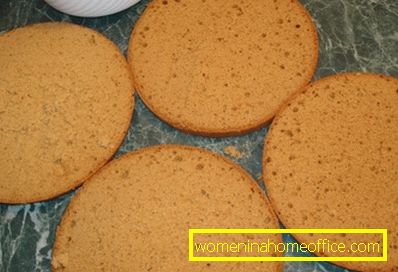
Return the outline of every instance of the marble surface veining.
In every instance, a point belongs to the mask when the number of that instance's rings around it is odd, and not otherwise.
[[[366,71],[398,76],[398,0],[301,0],[310,12],[316,23],[320,40],[320,58],[314,80],[328,75],[346,71]],[[35,272],[50,271],[51,251],[57,225],[74,192],[72,192],[50,201],[26,205],[0,205],[0,272]],[[123,145],[115,156],[146,146],[164,143],[173,143],[186,144],[204,147],[226,156],[240,164],[264,187],[261,181],[261,164],[263,140],[267,132],[267,128],[240,137],[218,138],[208,138],[184,134],[161,121],[146,108],[138,96],[133,121]],[[130,31],[149,1],[143,1],[129,9],[114,15],[100,18],[81,18],[65,15],[48,6],[41,0],[0,0],[0,33],[18,27],[33,23],[49,21],[65,21],[88,26],[104,34],[116,43],[122,51],[126,52]],[[302,263],[294,262],[285,264],[285,271],[307,272],[348,271],[328,263]],[[233,146],[239,153],[239,157],[224,148]],[[289,235],[284,239],[291,240]]]

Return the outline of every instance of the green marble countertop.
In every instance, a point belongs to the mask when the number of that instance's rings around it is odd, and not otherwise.
[[[302,0],[317,24],[320,41],[320,58],[314,79],[344,71],[366,71],[398,76],[398,0]],[[51,253],[56,227],[74,192],[72,192],[50,201],[26,205],[0,205],[0,272],[29,272],[50,271]],[[187,135],[171,127],[158,119],[144,106],[141,100],[137,97],[133,123],[123,144],[116,156],[146,146],[164,143],[177,143],[204,147],[226,156],[240,164],[261,183],[261,163],[263,140],[267,133],[267,128],[240,137],[218,138],[209,138]],[[37,22],[54,21],[65,21],[83,25],[98,30],[116,43],[122,51],[126,52],[130,31],[149,1],[144,1],[118,14],[100,18],[86,19],[65,15],[46,5],[43,0],[0,0],[0,33],[18,27]],[[296,263],[286,263],[284,271],[311,271],[315,272],[334,271],[348,271],[327,263]],[[228,146],[233,146],[243,155],[240,157],[232,157],[223,150]],[[293,238],[286,236],[288,240]]]

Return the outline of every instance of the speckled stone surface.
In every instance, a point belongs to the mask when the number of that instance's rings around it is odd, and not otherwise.
[[[317,71],[314,79],[344,71],[362,71],[375,72],[398,76],[398,1],[394,0],[302,0],[317,24],[320,40],[320,58]],[[51,250],[55,235],[55,230],[63,213],[74,193],[73,192],[50,201],[26,205],[0,205],[0,272],[9,272],[50,271]],[[267,127],[246,136],[216,139],[187,135],[172,128],[157,118],[137,99],[133,123],[123,144],[116,156],[146,146],[164,143],[173,143],[186,144],[204,147],[226,156],[239,163],[260,182],[263,139],[267,132]],[[143,1],[129,9],[120,13],[102,18],[86,19],[73,17],[60,13],[48,6],[41,0],[0,0],[0,33],[16,27],[38,22],[53,21],[66,21],[84,25],[98,30],[114,41],[122,51],[126,52],[129,35],[134,24],[142,13],[148,1]],[[348,271],[327,263],[296,263],[286,263],[284,271],[312,271],[317,272],[332,271]],[[286,240],[293,239],[287,235]]]

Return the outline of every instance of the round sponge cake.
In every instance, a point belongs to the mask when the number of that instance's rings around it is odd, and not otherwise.
[[[16,29],[0,35],[0,192],[0,202],[13,203],[23,203],[49,199],[75,188],[102,166],[110,159],[121,143],[130,124],[133,106],[133,81],[127,62],[116,46],[109,40],[100,34],[90,29],[66,23],[43,23]]]
[[[163,145],[143,149],[127,154],[105,166],[85,183],[71,202],[58,229],[53,254],[52,266],[54,271],[168,271],[281,271],[281,263],[263,262],[242,263],[238,262],[188,262],[188,233],[190,228],[278,228],[278,223],[263,193],[253,179],[238,166],[220,156],[205,150],[186,146]],[[282,241],[282,237],[278,234],[264,236],[277,243]]]
[[[362,271],[398,271],[398,182],[398,79],[374,74],[350,73],[328,77],[316,82],[290,100],[276,117],[267,138],[263,163],[265,180],[271,202],[281,220],[287,228],[361,228],[388,229],[388,262],[362,262],[340,263],[351,269]],[[341,236],[337,239],[348,244],[360,241],[369,242],[370,236],[347,236]],[[308,243],[309,236],[297,233],[298,240]]]
[[[292,94],[306,85],[311,79],[316,67],[318,55],[318,45],[316,29],[309,15],[299,1],[283,0],[260,0],[248,1],[232,0],[210,1],[186,0],[154,0],[149,5],[133,30],[128,49],[128,59],[132,69],[136,87],[140,96],[148,107],[159,117],[173,126],[186,132],[210,136],[223,136],[240,134],[254,130],[264,125],[272,119],[279,106]]]

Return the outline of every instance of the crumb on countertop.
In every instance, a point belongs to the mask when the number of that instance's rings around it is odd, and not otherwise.
[[[228,146],[224,148],[224,153],[226,153],[226,154],[235,158],[241,158],[243,155],[243,153],[238,150],[235,146]]]

